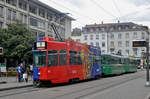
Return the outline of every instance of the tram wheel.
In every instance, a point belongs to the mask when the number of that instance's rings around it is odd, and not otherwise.
[[[41,86],[41,82],[39,81],[33,81],[33,86],[36,87],[40,87]]]

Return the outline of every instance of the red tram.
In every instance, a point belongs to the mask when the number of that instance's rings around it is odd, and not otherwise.
[[[101,54],[100,49],[99,47],[92,47],[85,44],[78,43],[70,40],[66,40],[65,42],[56,41],[55,42],[53,38],[49,37],[42,37],[34,43],[33,56],[34,62],[34,66],[33,75],[34,85],[38,86],[43,82],[58,83],[63,83],[71,81],[75,81],[82,80],[90,78],[98,77],[101,75],[101,71],[100,54]]]

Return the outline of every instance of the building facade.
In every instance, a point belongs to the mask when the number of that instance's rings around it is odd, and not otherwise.
[[[71,39],[77,42],[81,42],[81,34],[82,30],[79,28],[74,28],[71,35]]]
[[[48,36],[56,37],[55,36],[54,32],[51,27],[51,23],[54,23],[56,27],[62,38],[68,39],[67,38],[71,37],[71,21],[74,20],[74,19],[70,17],[66,14],[59,11],[37,0],[0,0],[0,27],[3,28],[7,28],[7,24],[10,23],[15,23],[17,19],[18,20],[25,24],[27,24],[27,27],[32,31],[36,33],[37,37]]]
[[[136,40],[146,40],[148,36],[147,29],[143,26],[135,24],[131,22],[127,22],[129,23],[117,23],[103,24],[99,24],[87,25],[84,27],[83,28],[83,32],[81,37],[81,41],[82,43],[86,43],[90,45],[99,46],[100,46],[103,54],[109,53],[118,54],[126,56],[129,56],[142,57],[142,55],[145,51],[146,53],[146,48],[142,47],[133,47],[133,41]]]

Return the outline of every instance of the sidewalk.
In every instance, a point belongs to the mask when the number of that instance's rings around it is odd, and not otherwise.
[[[27,87],[32,86],[33,82],[32,84],[32,80],[30,76],[28,79],[28,82],[26,83],[27,82],[23,82],[19,83],[17,79],[17,77],[0,77],[0,91],[12,89],[19,88]]]

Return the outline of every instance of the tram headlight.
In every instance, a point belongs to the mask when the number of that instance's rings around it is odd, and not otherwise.
[[[38,72],[38,75],[40,75],[40,72]]]

